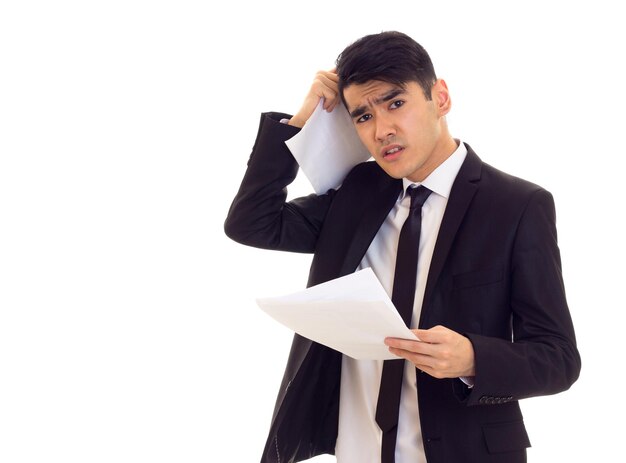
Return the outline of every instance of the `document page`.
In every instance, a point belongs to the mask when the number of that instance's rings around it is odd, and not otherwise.
[[[305,175],[311,183],[317,194],[324,194],[330,189],[339,187],[351,169],[356,165],[369,159],[370,154],[360,140],[355,130],[351,119],[344,105],[339,103],[330,114],[323,109],[323,100],[321,100],[316,109],[299,133],[285,142]]]
[[[385,337],[393,337],[418,340],[416,336],[405,324],[382,286],[371,269],[367,268],[351,274],[286,296],[256,299],[258,306],[276,320],[302,336],[339,351],[355,359],[376,359],[380,360],[397,359],[398,357],[390,353],[384,342]]]

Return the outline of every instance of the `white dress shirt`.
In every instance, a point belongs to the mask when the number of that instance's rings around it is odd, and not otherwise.
[[[342,361],[338,436],[335,451],[337,463],[380,463],[382,433],[375,420],[376,407],[382,372],[383,361],[369,360],[356,360],[344,355]],[[452,185],[468,152],[462,142],[458,142],[458,149],[428,176],[421,184],[433,191],[422,208],[422,226],[420,239],[416,288],[411,328],[416,328],[419,321],[428,272],[435,244]],[[405,190],[412,184],[420,185],[403,178],[403,191],[373,240],[358,268],[371,268],[391,298],[397,249],[400,231],[409,213],[410,197]],[[409,362],[405,362],[400,408],[395,463],[421,463],[426,461],[422,441],[418,407],[416,381],[416,368]]]

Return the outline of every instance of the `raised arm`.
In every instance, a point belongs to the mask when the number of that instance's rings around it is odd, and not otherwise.
[[[332,190],[323,195],[311,195],[286,202],[287,186],[295,179],[298,169],[298,165],[284,142],[294,136],[306,122],[317,106],[321,98],[324,98],[324,108],[330,112],[336,106],[338,99],[337,75],[332,71],[320,71],[316,75],[302,106],[295,116],[279,113],[266,113],[262,115],[257,136],[243,181],[229,211],[225,224],[225,232],[230,238],[243,244],[269,249],[312,253],[315,249],[316,242],[329,205],[334,194]],[[286,119],[288,124],[280,123]]]

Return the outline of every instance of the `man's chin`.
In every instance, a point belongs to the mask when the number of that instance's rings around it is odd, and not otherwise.
[[[374,156],[374,159],[380,168],[385,171],[386,174],[393,178],[398,179],[403,178],[402,172],[394,166],[389,164],[388,162],[382,161]]]
[[[395,179],[401,179],[405,177],[407,175],[409,175],[404,172],[404,169],[394,168],[397,166],[390,166],[389,164],[381,163],[377,161],[376,161],[378,164],[382,169],[384,171],[391,177]]]

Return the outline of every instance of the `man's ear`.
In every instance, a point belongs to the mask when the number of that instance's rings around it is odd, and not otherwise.
[[[447,115],[451,108],[451,100],[449,92],[447,85],[443,79],[438,79],[435,83],[432,89],[432,98],[436,105],[440,117]]]

